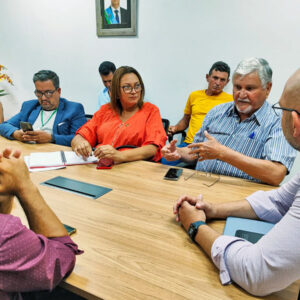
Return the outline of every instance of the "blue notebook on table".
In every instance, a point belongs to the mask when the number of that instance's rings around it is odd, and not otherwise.
[[[226,221],[226,222],[223,234],[226,235],[240,237],[249,241],[250,242],[255,243],[264,235],[271,230],[274,225],[275,224],[263,221],[262,221],[250,219],[233,217],[228,217]]]

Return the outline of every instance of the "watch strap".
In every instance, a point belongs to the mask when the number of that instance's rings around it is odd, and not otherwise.
[[[198,231],[198,228],[202,225],[206,225],[206,223],[202,221],[197,221],[193,223],[192,222],[188,230],[188,234],[194,243],[196,235]]]

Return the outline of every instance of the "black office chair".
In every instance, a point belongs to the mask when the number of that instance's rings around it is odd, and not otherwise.
[[[168,134],[168,130],[170,123],[168,119],[166,119],[162,118],[163,127],[164,127],[166,134]]]
[[[183,143],[186,137],[186,133],[183,129],[183,131],[179,131],[172,135],[170,135],[169,134],[168,139],[170,143],[174,138],[174,136],[181,135],[179,138],[176,139],[179,141],[179,144]]]
[[[119,146],[115,148],[116,150],[123,149],[130,149],[137,148],[137,146],[133,145],[122,145],[120,146]]]
[[[88,120],[92,119],[93,115],[91,114],[85,114],[86,119]]]
[[[173,140],[173,136],[176,135],[180,134],[181,136],[180,141],[179,139],[179,143],[182,143],[184,140],[186,136],[186,132],[185,131],[181,131],[177,132],[173,135],[168,135],[168,129],[170,125],[170,121],[168,119],[162,118],[162,120],[163,126],[168,137],[168,141],[171,142]]]

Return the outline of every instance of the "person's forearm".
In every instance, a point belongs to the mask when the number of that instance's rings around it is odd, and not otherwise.
[[[205,252],[210,258],[211,256],[211,249],[214,242],[220,235],[219,233],[218,233],[207,225],[201,225],[198,229],[197,235],[195,236],[195,240]]]
[[[176,128],[176,132],[185,130],[188,126],[189,124],[189,119],[191,119],[184,116],[175,126]]]
[[[31,182],[27,182],[19,191],[16,196],[17,196],[22,207],[26,215],[31,230],[32,230],[36,233],[41,234],[47,237],[59,237],[66,236],[67,232],[63,225],[54,213],[49,207],[41,195],[39,191],[35,185]]]
[[[143,160],[152,158],[156,154],[157,148],[157,146],[153,145],[148,145],[137,148],[131,149],[120,151],[121,161],[122,162],[127,162],[139,160]]]
[[[195,156],[188,153],[191,151],[189,148],[185,147],[183,148],[177,148],[178,153],[181,155],[180,160],[186,162],[190,163],[192,162],[196,162]]]
[[[280,163],[261,159],[254,158],[244,155],[225,146],[223,146],[219,159],[230,164],[239,169],[243,171],[254,178],[261,180],[262,182],[277,186],[282,181],[286,174],[286,170],[285,166]]]
[[[251,206],[247,200],[243,200],[239,201],[227,202],[221,203],[217,203],[213,205],[214,216],[211,216],[215,219],[225,219],[230,216],[245,218],[254,219],[258,219],[258,218]]]

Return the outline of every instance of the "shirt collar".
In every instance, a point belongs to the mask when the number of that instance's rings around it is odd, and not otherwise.
[[[270,107],[269,103],[266,100],[263,105],[255,112],[248,118],[245,120],[255,120],[257,121],[259,125],[264,122],[264,120],[268,114],[268,110]],[[233,101],[233,105],[228,109],[227,114],[229,116],[234,116],[238,118],[239,118],[239,116],[235,107],[234,103]]]
[[[120,5],[117,9],[111,6],[112,11],[115,12],[115,10],[118,10],[120,13]]]

